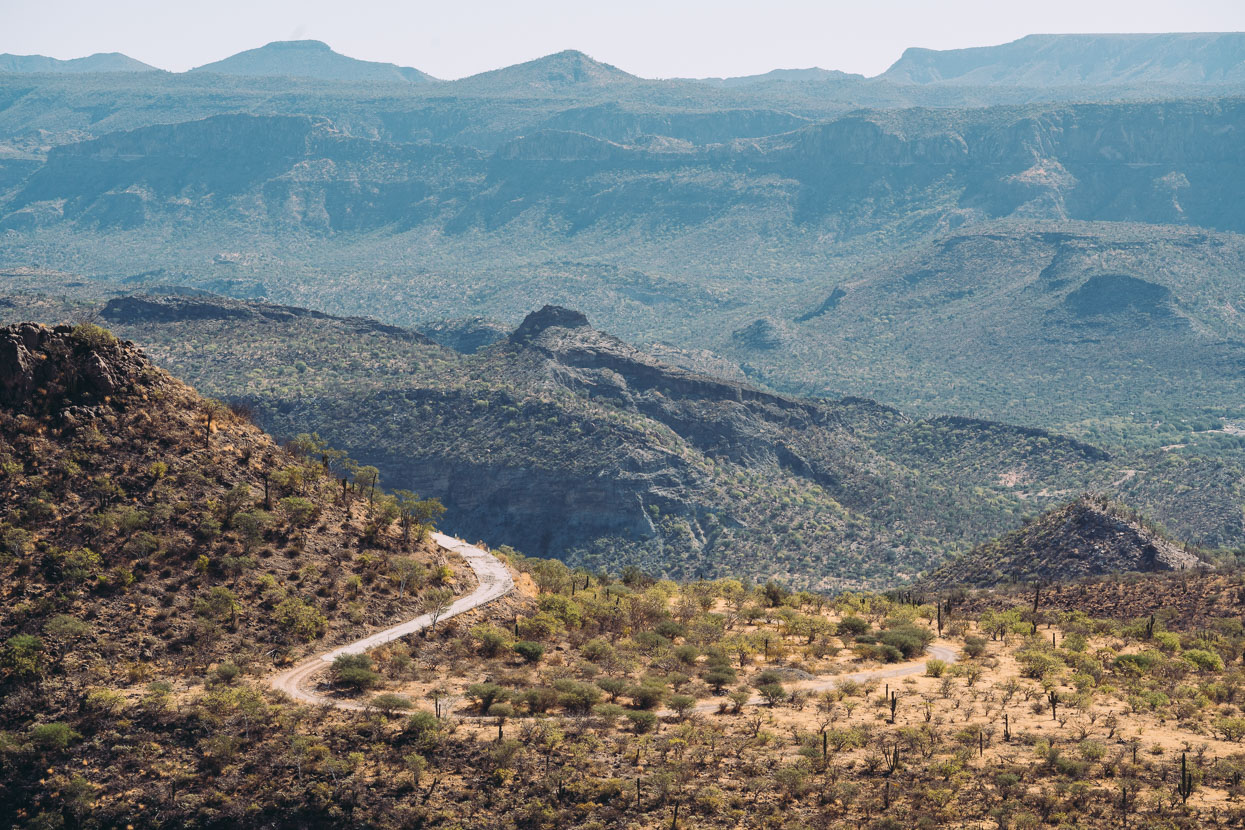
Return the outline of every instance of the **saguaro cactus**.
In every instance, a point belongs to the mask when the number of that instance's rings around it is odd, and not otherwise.
[[[1194,788],[1192,775],[1188,772],[1187,767],[1186,753],[1182,752],[1180,780],[1178,786],[1178,793],[1182,799],[1182,804],[1186,803]]]

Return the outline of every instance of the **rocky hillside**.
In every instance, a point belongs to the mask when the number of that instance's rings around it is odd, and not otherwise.
[[[1101,497],[1085,496],[1027,522],[1024,527],[984,544],[942,566],[923,579],[920,584],[934,589],[958,586],[989,587],[1011,582],[1060,582],[1127,573],[1191,570],[1204,564],[1204,560],[1129,509]]]
[[[1041,431],[964,418],[914,419],[864,399],[813,401],[777,395],[748,384],[740,372],[707,373],[726,362],[671,347],[647,352],[597,330],[580,313],[554,307],[533,313],[504,340],[468,356],[353,321],[229,300],[149,296],[112,298],[103,304],[103,318],[204,389],[252,407],[275,434],[290,435],[313,430],[382,472],[384,481],[442,499],[450,508],[446,527],[474,538],[506,542],[523,551],[614,569],[630,561],[667,574],[740,573],[834,586],[873,584],[900,571],[914,576],[932,561],[1013,527],[1024,513],[1077,491],[1127,477],[1119,470],[1135,461],[1118,461],[1096,448]],[[1209,503],[1215,491],[1193,482],[1180,490]],[[1164,506],[1162,516],[1179,515],[1191,495]],[[14,298],[33,313],[53,315],[51,308]]]
[[[98,327],[19,324],[0,329],[0,576],[4,599],[0,636],[6,658],[0,666],[0,685],[18,706],[0,707],[3,729],[77,709],[91,685],[102,682],[140,696],[147,682],[157,679],[176,687],[222,663],[262,674],[277,663],[366,632],[370,627],[412,616],[433,576],[451,585],[470,586],[470,571],[443,570],[417,532],[404,539],[385,497],[365,472],[352,483],[339,458],[305,437],[283,450],[245,417],[200,395],[153,365],[138,348]],[[404,582],[397,577],[403,561],[418,563]],[[16,648],[25,654],[19,664],[10,659]]]

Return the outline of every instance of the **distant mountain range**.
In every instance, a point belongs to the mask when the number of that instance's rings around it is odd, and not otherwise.
[[[920,84],[1044,86],[1101,85],[1140,83],[1170,83],[1213,84],[1245,81],[1245,33],[1137,34],[1030,35],[1013,42],[996,46],[940,51],[910,47],[880,78],[897,83]]]
[[[129,57],[119,52],[93,54],[86,57],[64,60],[38,55],[28,55],[0,54],[0,73],[101,73],[124,72],[149,72],[159,70],[155,67]]]
[[[394,64],[354,59],[333,51],[326,43],[314,40],[272,42],[262,47],[242,52],[219,61],[194,68],[190,72],[246,76],[283,76],[345,81],[382,81],[424,83],[436,80],[431,76],[414,68],[398,66]]]
[[[1245,33],[1176,33],[1172,34],[1067,34],[1031,35],[1003,45],[947,50],[909,48],[895,64],[875,78],[819,68],[779,69],[752,76],[696,79],[692,82],[726,89],[770,84],[879,81],[905,85],[998,86],[1036,87],[1147,84],[1228,84],[1245,82]],[[337,53],[320,40],[277,41],[193,69],[189,72],[261,77],[300,77],[327,81],[427,83],[438,80],[420,70],[388,63],[359,60]],[[581,52],[570,50],[451,82],[464,89],[482,88],[539,91],[568,87],[599,87],[642,80],[616,67],[596,61]],[[156,68],[114,52],[66,61],[40,56],[0,55],[0,72],[24,73],[115,72],[151,71]],[[682,78],[664,83],[686,83]]]

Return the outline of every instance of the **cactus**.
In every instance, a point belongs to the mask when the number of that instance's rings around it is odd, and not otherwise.
[[[1192,774],[1188,772],[1187,768],[1186,753],[1182,752],[1180,780],[1178,786],[1178,793],[1182,799],[1182,804],[1186,804],[1188,799],[1194,788]]]
[[[1007,713],[1003,714],[1004,725],[1003,738],[1005,742],[1010,742],[1011,736],[1009,725],[1009,717]]]
[[[891,692],[890,699],[890,718],[889,722],[893,725],[895,721],[897,705],[897,692]]]
[[[1052,720],[1057,719],[1057,706],[1059,702],[1059,694],[1053,690],[1048,693],[1048,700],[1049,700],[1052,712]]]
[[[900,762],[900,749],[899,744],[897,741],[890,750],[884,748],[883,752],[888,775],[892,774],[898,769]]]
[[[1146,636],[1145,634],[1147,640],[1152,638],[1155,624],[1155,617],[1152,613],[1146,626]]]

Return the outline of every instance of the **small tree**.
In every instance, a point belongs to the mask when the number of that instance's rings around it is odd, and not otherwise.
[[[376,709],[386,716],[392,716],[399,711],[404,710],[409,710],[412,706],[411,700],[407,697],[403,695],[392,693],[383,693],[372,698],[370,702],[370,706]]]
[[[735,670],[728,666],[723,665],[712,667],[704,676],[704,680],[713,690],[714,694],[720,695],[725,687],[729,685],[735,681],[737,676]]]
[[[438,621],[454,601],[454,592],[447,588],[433,588],[424,593],[421,598],[422,606],[429,615],[430,619],[429,631],[434,630]]]
[[[403,597],[408,584],[417,587],[425,580],[427,568],[419,561],[409,557],[401,557],[394,560],[392,564],[393,574],[399,585],[399,598]]]
[[[315,503],[306,498],[295,496],[290,496],[281,499],[279,505],[281,512],[289,526],[295,528],[305,528],[313,521],[318,511]]]
[[[685,720],[695,706],[695,698],[688,695],[678,694],[671,697],[669,703],[670,707],[675,713],[680,720]]]
[[[786,692],[781,683],[772,682],[760,685],[757,689],[758,693],[764,698],[769,706],[773,707],[786,697]]]
[[[210,442],[213,424],[214,423],[224,418],[225,414],[229,412],[228,406],[221,401],[214,399],[205,399],[202,404],[202,408],[205,418],[205,446],[210,446]]]

